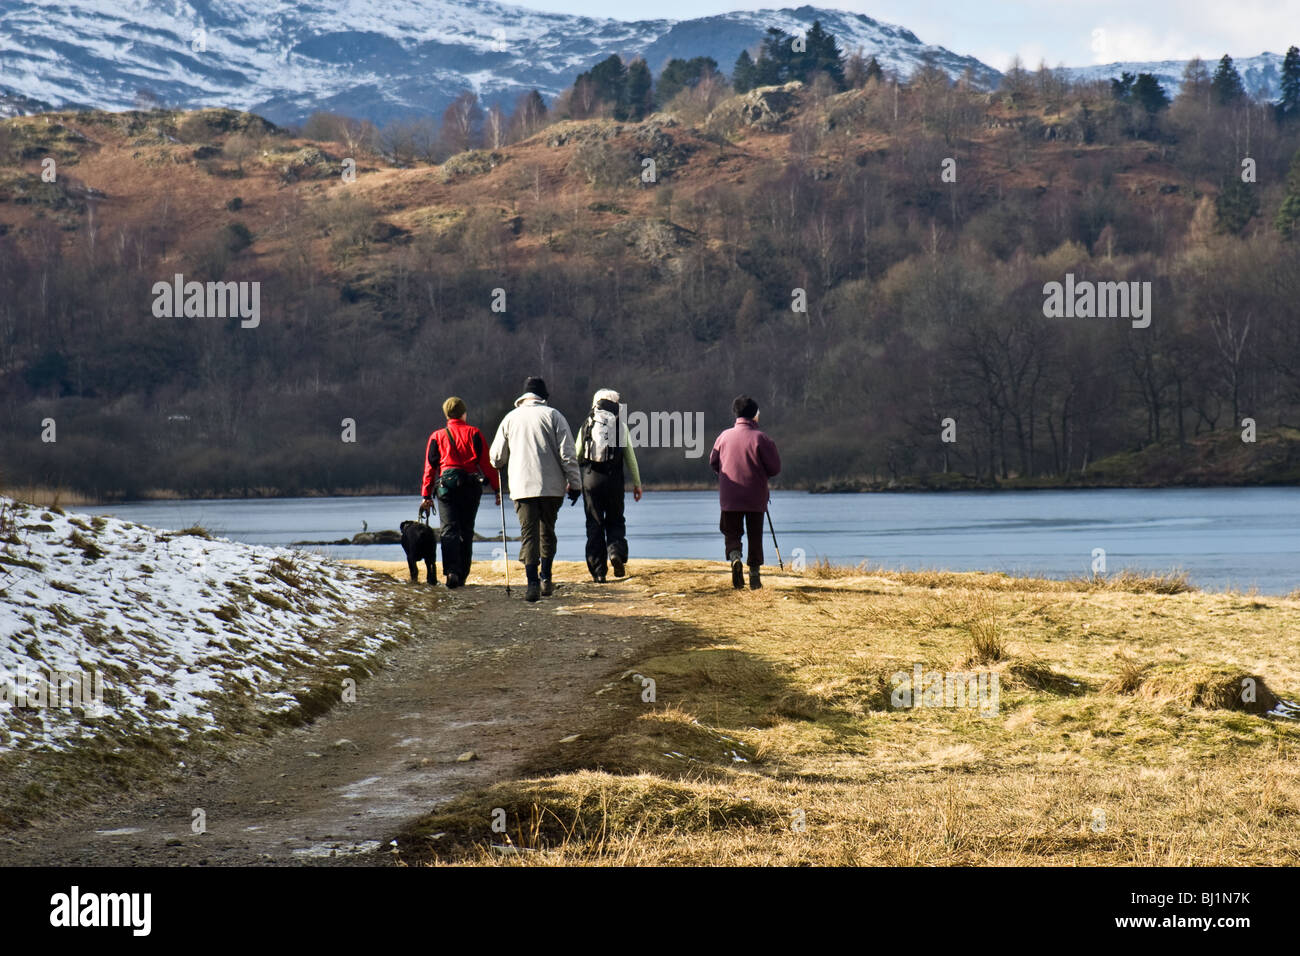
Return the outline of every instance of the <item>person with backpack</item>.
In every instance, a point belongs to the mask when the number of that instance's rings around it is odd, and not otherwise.
[[[770,495],[768,480],[780,473],[781,463],[775,442],[757,427],[759,412],[757,402],[748,395],[740,395],[733,401],[734,425],[720,434],[711,451],[710,466],[718,474],[721,512],[720,530],[724,536],[726,557],[731,564],[733,587],[741,590],[744,586],[741,546],[742,531],[748,541],[749,587],[754,590],[761,588],[760,568],[763,563],[763,522]]]
[[[465,583],[471,566],[475,521],[485,480],[496,494],[496,504],[500,503],[500,478],[490,459],[482,431],[466,422],[466,405],[461,398],[452,396],[442,404],[447,424],[430,435],[426,450],[420,514],[425,516],[434,509],[433,497],[436,493],[440,505],[440,535],[444,574],[448,588],[454,589]]]
[[[582,480],[575,454],[573,435],[562,413],[548,405],[548,390],[542,377],[529,377],[513,409],[502,420],[491,445],[490,460],[497,469],[506,469],[510,493],[521,528],[520,560],[525,566],[527,585],[525,600],[534,602],[553,593],[552,565],[556,549],[555,522],[565,494],[573,504],[581,494]]]
[[[600,389],[594,394],[592,408],[576,439],[576,453],[581,471],[587,536],[586,562],[594,581],[605,584],[607,573],[607,558],[616,578],[623,578],[628,557],[624,511],[625,475],[631,479],[635,501],[641,500],[642,492],[638,465],[626,423],[619,416],[620,393],[609,389]]]

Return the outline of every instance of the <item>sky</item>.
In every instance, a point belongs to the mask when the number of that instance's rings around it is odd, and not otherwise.
[[[908,28],[925,43],[938,44],[960,54],[970,54],[1001,71],[1017,53],[1030,69],[1044,60],[1050,65],[1080,66],[1120,61],[1185,60],[1195,56],[1216,60],[1225,52],[1241,59],[1264,52],[1283,53],[1290,44],[1300,45],[1300,0],[999,0],[805,0],[816,6],[847,10]],[[522,6],[554,12],[622,19],[686,19],[742,9],[763,9],[803,6],[803,0],[656,0],[652,3],[621,5],[604,0],[512,0]]]

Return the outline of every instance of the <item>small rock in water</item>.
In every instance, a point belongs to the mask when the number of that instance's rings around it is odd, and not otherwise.
[[[593,648],[586,651],[586,657],[589,659],[600,657],[598,649]]]
[[[457,762],[466,762],[478,759],[478,757],[475,751],[471,750],[472,751],[467,751],[461,754],[457,757]]]
[[[561,739],[559,742],[562,743],[569,743],[577,741],[581,736],[578,734],[573,734]]]

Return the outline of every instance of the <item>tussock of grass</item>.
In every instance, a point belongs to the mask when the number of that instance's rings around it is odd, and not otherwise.
[[[982,604],[977,607],[975,614],[965,625],[970,637],[970,654],[967,661],[972,664],[987,664],[1001,661],[1006,654],[1002,630],[995,610],[987,604]]]
[[[271,561],[268,571],[270,575],[297,590],[302,590],[306,584],[302,575],[302,570],[295,558],[276,557]]]
[[[1088,577],[1078,580],[1089,590],[1102,590],[1119,591],[1131,593],[1172,594],[1190,593],[1196,590],[1190,583],[1187,573],[1182,571],[1172,571],[1164,573],[1145,573],[1130,569],[1125,569],[1113,575]]]
[[[1028,659],[1010,662],[1005,671],[1010,686],[1014,687],[1018,686],[1058,695],[1075,696],[1085,694],[1089,689],[1088,683],[1058,672],[1041,660]]]
[[[1185,707],[1198,707],[1215,710],[1232,710],[1260,714],[1272,710],[1277,706],[1278,698],[1266,685],[1261,677],[1229,668],[1198,664],[1194,665],[1158,667],[1145,676],[1136,691],[1138,696],[1157,701],[1171,701]]]
[[[241,615],[240,608],[236,605],[232,603],[221,606],[212,612],[213,616],[226,623],[234,623]]]
[[[287,600],[280,596],[271,592],[261,591],[256,591],[252,593],[252,597],[258,601],[270,607],[285,611],[292,610],[292,606]]]
[[[88,560],[97,560],[104,556],[104,552],[91,537],[74,531],[69,539],[69,544],[82,552],[84,558]]]
[[[1137,693],[1144,681],[1151,666],[1149,663],[1142,663],[1126,655],[1117,655],[1119,664],[1118,671],[1103,687],[1103,691],[1110,693],[1131,695]]]
[[[828,558],[823,557],[816,560],[805,568],[803,575],[810,578],[819,579],[826,579],[843,578],[857,576],[867,573],[867,563],[863,562],[857,566],[832,564]]]
[[[830,702],[824,697],[797,690],[791,690],[782,695],[772,710],[775,717],[796,720],[815,721],[827,715],[833,708]]]
[[[459,800],[422,819],[399,838],[399,849],[407,858],[419,858],[429,853],[448,854],[470,862],[518,862],[574,865],[586,862],[628,862],[640,842],[670,837],[706,843],[718,831],[780,831],[788,828],[788,818],[779,806],[736,795],[724,786],[703,781],[671,781],[650,775],[621,776],[585,771],[541,780],[525,780],[499,784],[473,797]],[[494,846],[539,852],[537,859],[504,856]]]
[[[44,566],[38,562],[25,558],[17,557],[6,553],[0,552],[0,565],[7,565],[13,567],[23,568],[39,572],[44,571]]]

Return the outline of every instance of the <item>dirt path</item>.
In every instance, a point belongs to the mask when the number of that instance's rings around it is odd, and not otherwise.
[[[282,733],[266,744],[242,750],[231,765],[191,773],[168,792],[127,795],[113,812],[75,818],[0,839],[0,864],[101,865],[221,865],[388,862],[387,844],[403,822],[453,796],[509,776],[544,750],[598,722],[609,699],[594,694],[657,636],[641,620],[612,628],[608,615],[653,614],[650,591],[633,576],[602,587],[580,580],[586,569],[576,564],[556,569],[557,594],[534,605],[524,603],[519,586],[508,600],[489,571],[480,576],[490,582],[447,593],[426,636],[389,652],[382,670],[359,685],[356,703],[339,705],[312,725]],[[206,814],[206,834],[191,832],[194,808]],[[405,576],[405,565],[394,561],[397,572]],[[474,759],[457,759],[472,750]]]

